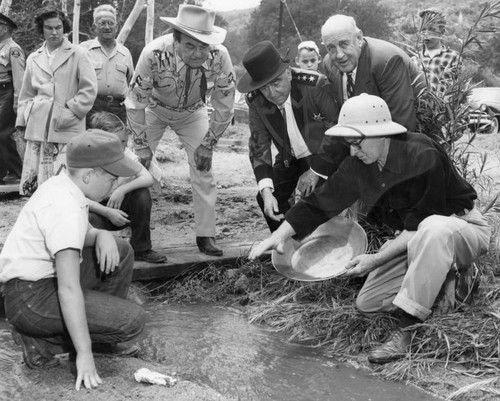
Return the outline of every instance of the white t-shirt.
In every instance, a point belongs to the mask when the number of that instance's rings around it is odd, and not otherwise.
[[[15,278],[30,281],[34,281],[55,276],[55,253],[70,248],[79,250],[81,255],[88,226],[88,203],[83,193],[64,172],[45,181],[34,193],[21,211],[7,239],[0,255],[0,284]]]

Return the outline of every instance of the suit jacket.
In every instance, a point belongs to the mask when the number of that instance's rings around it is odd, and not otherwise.
[[[85,116],[92,107],[97,94],[97,78],[88,51],[80,46],[75,46],[65,39],[58,51],[54,55],[53,65],[51,68],[44,45],[28,57],[26,69],[20,94],[16,127],[25,127],[25,139],[58,143],[67,143],[75,136],[85,130]],[[46,139],[45,136],[48,128],[48,135]]]
[[[349,153],[349,149],[338,140],[335,147],[330,147],[333,153],[327,160],[319,156],[321,143],[324,137],[324,131],[337,123],[339,110],[337,103],[330,93],[329,84],[325,76],[316,72],[292,68],[291,95],[292,108],[297,125],[312,155],[307,157],[309,165],[314,171],[329,176]],[[250,128],[249,155],[257,182],[265,178],[273,178],[273,166],[271,150],[272,142],[277,149],[276,164],[282,164],[288,155],[283,154],[289,146],[285,143],[288,139],[285,129],[285,121],[278,107],[266,99],[259,90],[246,94],[246,100],[249,106],[249,124]]]
[[[355,96],[364,93],[379,96],[387,103],[394,121],[404,126],[410,131],[416,131],[416,99],[419,94],[426,89],[424,77],[406,53],[398,47],[386,41],[365,37],[357,67],[354,88]],[[334,95],[339,105],[343,105],[343,95],[342,74],[334,65],[329,55],[324,58],[324,66],[328,79],[333,83]]]

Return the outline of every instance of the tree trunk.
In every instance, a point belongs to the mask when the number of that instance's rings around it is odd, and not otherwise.
[[[0,12],[7,16],[9,15],[11,7],[12,1],[13,0],[2,0],[1,3],[0,8]]]
[[[78,44],[79,42],[79,29],[80,11],[81,5],[80,0],[75,0],[74,2],[73,15],[73,25],[72,40],[73,44]]]
[[[143,9],[145,5],[145,0],[136,0],[134,7],[130,13],[121,30],[119,34],[116,39],[118,43],[123,44],[127,39],[133,26],[138,18]]]
[[[153,0],[147,0],[147,17],[145,31],[145,44],[147,44],[153,40],[154,24],[154,9],[155,1]]]

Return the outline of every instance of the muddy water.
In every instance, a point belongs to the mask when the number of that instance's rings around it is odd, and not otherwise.
[[[168,305],[154,305],[147,308],[151,319],[148,324],[148,335],[140,342],[144,356],[162,363],[167,371],[176,372],[182,378],[208,385],[223,394],[240,400],[305,401],[333,400],[338,401],[399,401],[436,400],[433,397],[415,388],[398,383],[385,382],[371,376],[367,372],[347,367],[321,355],[321,350],[289,343],[282,336],[266,331],[261,327],[249,324],[237,309],[203,305],[176,306]]]
[[[146,331],[139,340],[144,359],[160,362],[164,366],[163,373],[177,373],[179,378],[206,385],[228,397],[244,401],[331,401],[404,401],[436,400],[433,397],[415,388],[399,383],[385,382],[371,376],[367,372],[350,368],[322,355],[321,350],[290,343],[283,336],[270,332],[259,326],[249,324],[238,309],[208,305],[173,305],[153,304],[146,307],[150,317]],[[13,370],[13,364],[21,358],[20,349],[13,343],[6,321],[0,316],[0,400],[9,400],[14,392],[23,385],[22,380]]]

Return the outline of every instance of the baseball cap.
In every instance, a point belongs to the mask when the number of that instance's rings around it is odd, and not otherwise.
[[[127,177],[137,174],[142,168],[140,164],[125,156],[122,150],[122,146],[118,137],[112,133],[97,129],[90,129],[83,133],[78,135],[71,140],[67,146],[67,163],[68,167],[79,168],[90,168],[99,167],[103,169],[114,176]]]

